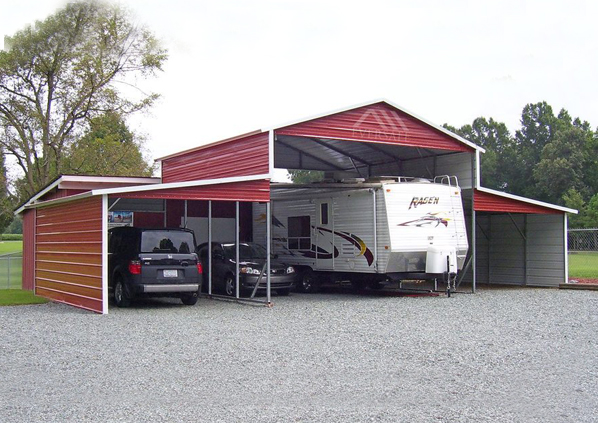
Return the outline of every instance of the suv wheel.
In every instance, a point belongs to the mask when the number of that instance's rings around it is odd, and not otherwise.
[[[122,308],[130,306],[130,300],[127,295],[126,290],[122,277],[118,277],[115,283],[114,294],[114,299],[117,306]]]

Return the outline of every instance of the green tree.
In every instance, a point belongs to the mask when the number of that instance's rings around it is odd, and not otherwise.
[[[154,168],[144,160],[142,151],[143,147],[141,141],[129,129],[121,116],[114,112],[110,112],[91,119],[89,131],[80,139],[71,145],[65,161],[65,173],[96,175],[144,176],[151,176]]]
[[[566,207],[578,210],[579,214],[568,214],[568,226],[571,228],[581,228],[585,227],[586,223],[586,216],[587,207],[582,195],[578,191],[571,187],[563,196],[563,200]]]
[[[157,94],[145,94],[138,90],[136,95],[125,94],[121,88],[134,86],[135,76],[153,76],[160,70],[167,57],[166,52],[150,31],[134,24],[129,12],[117,6],[90,0],[68,3],[64,8],[32,27],[28,27],[5,39],[6,51],[0,52],[0,144],[7,154],[13,155],[24,174],[24,179],[18,188],[22,196],[30,196],[46,185],[58,174],[62,173],[65,162],[65,152],[86,131],[86,123],[93,117],[112,111],[124,116],[150,107],[157,98]]]
[[[6,174],[5,159],[4,155],[0,150],[0,234],[4,232],[5,228],[10,224],[14,217],[12,208],[12,200],[10,194],[8,190],[8,186]]]
[[[542,151],[540,162],[533,167],[533,176],[536,183],[536,191],[547,201],[562,204],[563,195],[570,189],[574,189],[582,194],[590,192],[584,182],[584,166],[586,162],[586,143],[591,135],[576,127],[571,126],[570,128],[557,130],[553,140],[545,145]]]
[[[288,172],[291,179],[293,183],[300,184],[315,182],[324,179],[324,171],[305,170],[301,170],[289,169]]]
[[[498,122],[491,118],[488,120],[482,116],[474,120],[472,125],[467,124],[458,129],[445,124],[446,128],[468,140],[486,149],[485,153],[481,155],[481,178],[484,186],[495,189],[509,191],[509,185],[511,173],[511,167],[508,162],[513,159],[515,152],[513,139],[508,129],[504,123]]]

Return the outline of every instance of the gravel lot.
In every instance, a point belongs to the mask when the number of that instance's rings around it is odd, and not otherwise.
[[[203,299],[190,308],[167,300],[140,304],[128,309],[112,308],[106,317],[57,304],[0,308],[0,422],[206,421],[215,422],[598,422],[598,291],[505,288],[480,290],[474,295],[461,294],[447,297],[367,297],[335,293],[274,297],[274,309]]]

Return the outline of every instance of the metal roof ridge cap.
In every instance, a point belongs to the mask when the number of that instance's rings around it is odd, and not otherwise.
[[[577,210],[537,200],[531,199],[529,198],[492,189],[485,187],[479,186],[474,189],[480,190],[479,191],[511,199],[544,207],[553,209],[558,210],[569,213],[577,214],[580,212]]]
[[[92,195],[98,195],[124,193],[146,191],[151,191],[165,189],[171,189],[210,185],[231,183],[240,182],[246,182],[264,179],[272,179],[271,174],[259,174],[257,175],[251,175],[223,178],[209,179],[188,181],[164,183],[149,185],[134,186],[117,188],[97,189],[91,191]]]

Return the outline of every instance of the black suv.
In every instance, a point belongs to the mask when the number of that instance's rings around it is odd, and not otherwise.
[[[117,227],[109,230],[108,254],[109,288],[113,293],[114,301],[118,307],[127,307],[135,297],[178,297],[185,305],[195,305],[201,285],[202,266],[194,252],[195,240],[193,231],[179,228],[167,229],[151,229],[132,227]]]

